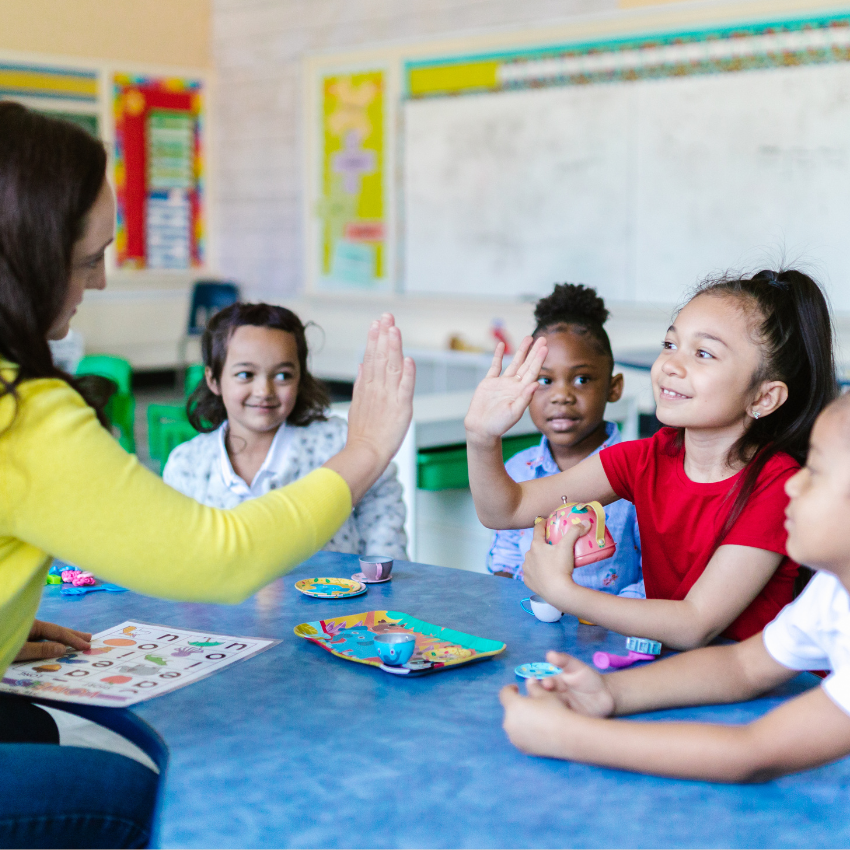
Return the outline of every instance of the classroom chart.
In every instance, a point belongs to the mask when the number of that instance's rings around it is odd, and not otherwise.
[[[60,658],[20,662],[10,665],[0,684],[1,692],[95,706],[125,707],[168,693],[221,671],[227,666],[257,654],[280,642],[279,640],[215,634],[130,620],[93,635],[90,650],[68,652]]]

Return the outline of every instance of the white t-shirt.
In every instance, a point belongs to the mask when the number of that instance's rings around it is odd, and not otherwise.
[[[796,670],[832,670],[822,685],[829,697],[842,709],[850,715],[850,594],[836,576],[824,571],[818,571],[799,598],[784,608],[774,620],[765,627],[763,634],[764,645],[771,656],[784,666]]]

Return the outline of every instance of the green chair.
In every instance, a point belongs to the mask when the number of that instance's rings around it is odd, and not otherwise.
[[[110,355],[101,354],[84,356],[76,370],[76,376],[95,375],[112,380],[118,387],[117,391],[109,400],[104,411],[109,420],[119,431],[118,441],[125,450],[135,454],[134,422],[135,416],[135,399],[132,392],[132,366],[126,359]]]
[[[184,406],[179,405],[151,404],[147,409],[149,452],[151,459],[159,463],[161,472],[172,450],[178,445],[191,439],[198,433],[189,422]]]
[[[186,370],[184,382],[184,394],[187,399],[203,379],[204,381],[205,372],[205,368],[203,364],[198,363],[189,365]]]

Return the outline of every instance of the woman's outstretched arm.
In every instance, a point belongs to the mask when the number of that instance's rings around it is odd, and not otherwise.
[[[531,337],[526,337],[521,343],[513,360],[503,373],[501,368],[504,345],[498,345],[488,374],[476,390],[465,420],[470,486],[479,520],[487,527],[495,529],[529,528],[538,515],[547,515],[561,503],[561,496],[566,495],[570,501],[597,501],[607,504],[619,498],[612,489],[597,454],[583,461],[572,469],[547,478],[521,483],[514,482],[505,470],[501,447],[501,436],[520,420],[534,393],[539,372],[547,353],[545,339],[541,337],[532,343]]]
[[[40,564],[39,550],[95,572],[98,576],[152,596],[207,602],[238,602],[319,550],[348,517],[352,503],[378,478],[402,441],[412,414],[413,365],[402,358],[400,339],[388,314],[370,332],[363,372],[356,388],[352,408],[355,413],[351,440],[335,459],[296,482],[226,511],[203,506],[170,488],[129,454],[99,425],[91,408],[63,381],[28,381],[21,385],[16,413],[0,444],[0,463],[4,471],[0,500],[0,532],[22,549],[36,547],[25,561]],[[12,411],[13,399],[6,398],[0,414]]]

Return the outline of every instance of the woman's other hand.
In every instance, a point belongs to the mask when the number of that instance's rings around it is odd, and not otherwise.
[[[464,422],[468,440],[488,442],[499,438],[519,421],[528,405],[535,390],[540,369],[547,355],[546,341],[543,336],[534,341],[529,336],[522,340],[512,361],[502,375],[503,342],[497,345],[491,366],[486,376],[477,387]]]
[[[44,621],[34,620],[28,638],[15,657],[14,661],[25,661],[52,658],[62,656],[68,648],[79,650],[90,650],[91,633],[85,633]]]

